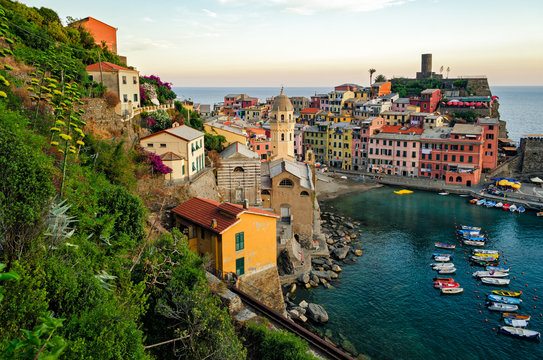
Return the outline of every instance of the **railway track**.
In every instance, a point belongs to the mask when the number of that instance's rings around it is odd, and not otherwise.
[[[341,360],[353,360],[353,358],[331,344],[327,342],[301,326],[284,317],[276,311],[270,308],[259,301],[236,288],[232,286],[231,290],[240,297],[243,302],[249,305],[259,312],[266,316],[288,331],[302,338],[308,342],[310,346],[316,349],[330,358],[328,359]]]

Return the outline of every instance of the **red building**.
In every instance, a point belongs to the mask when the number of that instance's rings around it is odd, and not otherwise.
[[[452,128],[443,127],[425,130],[421,136],[419,176],[429,177],[446,181],[448,183],[471,186],[479,183],[483,166],[483,146],[485,142],[485,135],[484,128],[478,125],[464,124],[457,124]]]
[[[87,30],[93,37],[96,44],[101,46],[103,41],[111,52],[117,54],[117,49],[116,28],[98,20],[91,17],[88,17],[73,23],[70,25],[77,27],[81,26]]]
[[[419,106],[421,112],[432,113],[436,111],[439,103],[442,97],[441,89],[427,89],[422,91],[420,97],[414,97],[409,100],[411,105]]]
[[[387,95],[391,93],[391,82],[389,81],[387,82],[377,82],[371,85],[371,94],[372,98],[381,97],[379,96]]]
[[[479,118],[477,122],[479,126],[483,127],[484,131],[483,160],[483,164],[482,165],[483,169],[493,169],[497,167],[498,153],[499,120],[494,118]]]
[[[354,92],[361,88],[362,88],[362,86],[355,84],[346,83],[335,87],[334,90],[335,91],[350,91]]]

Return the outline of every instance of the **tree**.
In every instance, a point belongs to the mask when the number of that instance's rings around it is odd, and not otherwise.
[[[373,75],[376,71],[376,69],[372,68],[371,67],[368,71],[370,75],[370,87],[372,84],[372,79]]]
[[[379,82],[386,82],[387,80],[385,76],[381,74],[380,74],[376,77],[375,81],[376,83]]]
[[[451,71],[450,67],[447,67],[446,71],[447,73],[447,78],[448,80],[450,69]]]

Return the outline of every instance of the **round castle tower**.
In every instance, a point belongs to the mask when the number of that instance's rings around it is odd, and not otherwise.
[[[282,88],[280,95],[275,98],[271,112],[270,121],[271,142],[272,148],[272,160],[283,158],[284,159],[293,161],[295,160],[294,147],[294,134],[295,122],[293,113],[295,112],[292,104],[288,97],[284,93]]]

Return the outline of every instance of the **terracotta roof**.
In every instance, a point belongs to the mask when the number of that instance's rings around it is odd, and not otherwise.
[[[190,127],[186,125],[178,126],[163,130],[151,134],[140,138],[139,141],[144,140],[155,136],[161,134],[166,133],[187,141],[191,141],[205,135],[204,133]]]
[[[318,108],[306,108],[301,111],[301,114],[315,114],[322,110]]]
[[[135,70],[124,67],[108,62],[102,62],[101,61],[102,71],[117,71],[121,70],[126,71],[130,71],[137,72],[137,70]],[[95,64],[88,65],[86,68],[87,71],[100,71],[100,63],[93,63]]]
[[[422,134],[425,130],[420,128],[415,127],[407,128],[400,125],[384,125],[381,129],[380,133],[394,133],[407,134],[414,133],[418,135]]]
[[[241,220],[239,216],[244,213],[248,213],[266,216],[275,218],[279,218],[278,215],[256,208],[250,207],[246,209],[239,205],[228,203],[220,203],[216,201],[197,197],[193,197],[182,204],[172,209],[172,211],[187,220],[219,234],[223,233]],[[216,228],[212,228],[211,224],[214,218],[217,223]]]

